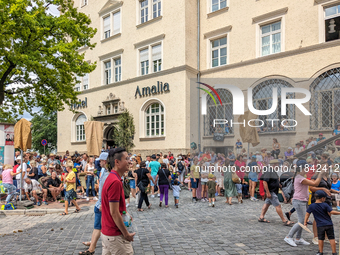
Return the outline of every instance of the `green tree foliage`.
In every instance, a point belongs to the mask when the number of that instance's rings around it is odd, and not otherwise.
[[[79,12],[73,6],[73,0],[0,0],[0,118],[5,118],[10,115],[15,117],[19,114],[23,114],[24,110],[32,114],[33,107],[39,107],[43,112],[48,113],[55,111],[64,110],[65,105],[69,105],[76,102],[78,93],[73,89],[77,82],[76,76],[83,76],[95,69],[96,63],[91,64],[84,60],[84,53],[80,54],[77,50],[82,47],[87,46],[91,49],[96,46],[90,42],[97,30],[90,27],[91,20],[86,14]],[[48,12],[49,5],[58,5],[61,13],[59,17],[53,15]]]
[[[129,151],[135,146],[133,142],[133,138],[135,133],[135,127],[133,117],[128,110],[125,110],[118,118],[118,123],[115,127],[113,134],[113,139],[118,147],[125,147],[127,151]]]
[[[51,151],[49,150],[55,149],[57,145],[57,112],[55,111],[48,114],[35,114],[33,118],[31,119],[32,127],[31,126],[32,134],[32,146],[34,150],[38,150],[41,154],[44,153],[44,147],[41,143],[42,139],[46,139],[48,143],[52,143],[50,148],[46,145],[45,149],[47,154]]]

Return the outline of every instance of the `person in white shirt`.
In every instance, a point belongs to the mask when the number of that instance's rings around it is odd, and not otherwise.
[[[20,171],[22,167],[22,169],[21,174],[16,175],[17,185],[17,189],[23,189],[23,185],[24,181],[27,177],[27,163],[25,159],[24,160],[22,166],[21,163],[22,159],[21,156],[18,156],[16,160],[16,161],[19,165],[17,169],[17,171]],[[21,182],[20,180],[21,178]]]
[[[307,149],[309,149],[314,146],[318,144],[317,143],[312,136],[311,138],[310,136],[309,141],[309,143],[307,147]]]
[[[43,193],[43,201],[42,201],[45,205],[49,205],[48,204],[46,200],[47,196],[47,189],[43,189],[39,182],[34,179],[26,178],[25,180],[24,187],[23,185],[27,198],[31,197],[30,196],[30,192],[32,194],[36,201],[36,203],[39,207],[41,205],[38,195],[39,194]]]

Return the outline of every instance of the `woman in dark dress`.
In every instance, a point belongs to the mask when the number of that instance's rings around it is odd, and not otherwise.
[[[152,177],[150,173],[146,167],[145,161],[142,161],[140,165],[140,168],[134,172],[137,174],[137,178],[136,187],[139,187],[139,183],[141,183],[145,188],[142,192],[142,190],[139,190],[140,193],[138,207],[138,211],[143,211],[142,206],[144,200],[146,204],[149,209],[150,209],[152,204],[149,203],[148,197],[146,192],[145,191],[146,187],[149,185],[149,180],[153,181],[153,183],[156,183],[154,179]]]

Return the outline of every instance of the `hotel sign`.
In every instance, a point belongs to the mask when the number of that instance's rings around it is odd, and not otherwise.
[[[87,98],[86,96],[84,100],[79,99],[79,102],[75,103],[76,104],[71,104],[71,110],[73,110],[81,108],[86,108],[87,106]]]
[[[158,86],[154,85],[150,88],[151,87],[145,87],[139,88],[141,87],[137,86],[135,94],[135,96],[136,98],[138,94],[141,98],[143,96],[147,96],[161,93],[165,92],[169,92],[170,90],[169,84],[168,83],[164,83],[157,81],[157,85]]]

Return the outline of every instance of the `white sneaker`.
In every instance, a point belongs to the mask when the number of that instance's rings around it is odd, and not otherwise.
[[[206,197],[205,200],[207,203],[209,201]]]
[[[160,197],[160,194],[158,192],[158,197]]]
[[[205,199],[203,198],[202,197],[201,202],[205,202]]]
[[[154,198],[156,196],[152,195],[151,194],[151,198]]]
[[[209,203],[209,207],[213,206],[211,205],[213,204]]]
[[[96,197],[94,197],[93,200],[98,201],[98,198]]]
[[[297,244],[306,245],[310,245],[310,243],[306,241],[302,238],[301,238],[298,240],[294,239],[296,245]]]
[[[128,204],[127,202],[126,207],[129,207],[129,203]]]
[[[91,200],[87,197],[86,200],[87,201]]]
[[[314,237],[312,240],[312,243],[316,245],[318,245],[318,237]]]
[[[297,245],[294,241],[293,238],[289,238],[285,237],[284,240],[285,242],[294,247],[298,246]]]

